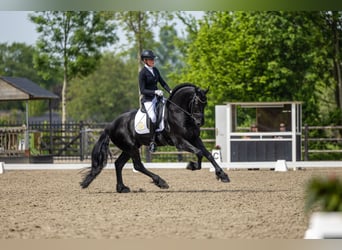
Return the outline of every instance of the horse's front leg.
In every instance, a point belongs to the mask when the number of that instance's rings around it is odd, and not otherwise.
[[[205,157],[209,160],[214,167],[215,169],[216,177],[223,182],[230,182],[230,180],[228,176],[218,164],[210,152],[207,150],[202,141],[199,137],[198,140],[196,140],[195,144],[201,151],[204,156]]]
[[[186,169],[194,171],[195,170],[200,170],[201,168],[201,166],[203,155],[202,151],[196,147],[186,140],[185,140],[182,138],[180,138],[175,144],[178,149],[181,150],[182,150],[195,154],[197,158],[197,162],[190,161],[187,166]]]
[[[201,169],[202,161],[202,156],[198,155],[196,155],[197,157],[197,162],[192,161],[191,160],[188,164],[186,168],[186,169],[194,171],[196,170],[200,170]]]

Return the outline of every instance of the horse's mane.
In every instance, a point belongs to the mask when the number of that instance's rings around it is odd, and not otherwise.
[[[191,87],[196,88],[196,86],[194,84],[190,83],[182,83],[178,85],[172,90],[171,96],[170,94],[169,99],[170,99],[180,90],[185,87]]]

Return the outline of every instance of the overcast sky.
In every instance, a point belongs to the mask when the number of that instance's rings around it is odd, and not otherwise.
[[[28,18],[28,14],[33,12],[25,11],[0,11],[0,43],[6,43],[6,42],[10,44],[14,42],[20,42],[25,43],[29,45],[34,45],[38,37],[38,35],[34,28],[36,28],[35,24],[31,22]],[[196,12],[191,13],[198,18],[202,17],[201,10]]]
[[[0,11],[0,43],[4,43],[6,42],[10,43],[15,42],[22,42],[31,45],[35,44],[36,40],[38,36],[37,32],[35,30],[35,26],[28,18],[28,14],[31,12],[25,11]]]

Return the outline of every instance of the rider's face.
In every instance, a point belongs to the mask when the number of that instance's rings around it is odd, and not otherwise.
[[[153,67],[155,63],[154,59],[146,59],[145,62],[148,66]]]

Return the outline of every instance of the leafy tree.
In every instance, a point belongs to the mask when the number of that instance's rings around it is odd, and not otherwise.
[[[36,73],[36,72],[32,67],[33,56],[35,52],[35,48],[24,43],[14,43],[10,44],[4,43],[0,45],[0,56],[1,60],[0,69],[0,75],[8,76],[25,77],[29,78],[33,81],[37,81],[41,79]]]
[[[213,117],[214,105],[230,101],[301,101],[305,103],[303,111],[306,119],[315,119],[318,115],[318,106],[315,89],[316,83],[324,81],[324,68],[321,64],[326,56],[326,51],[320,30],[311,20],[319,13],[305,12],[210,12],[203,21],[195,41],[190,45],[189,50],[186,72],[183,76],[183,80],[195,82],[203,87],[210,87],[209,108],[208,116],[209,124],[213,125]]]
[[[126,35],[128,42],[134,44],[134,51],[135,57],[139,63],[140,61],[140,55],[144,48],[145,50],[148,44],[149,46],[153,40],[154,35],[153,30],[154,25],[158,22],[158,15],[153,15],[153,12],[137,11],[125,11],[123,12],[114,12],[114,18],[119,24],[123,29]],[[140,62],[138,65],[138,70],[140,70]],[[152,20],[153,16],[156,18]]]
[[[173,17],[172,13],[168,12],[137,11],[127,11],[123,12],[114,12],[114,18],[123,29],[126,35],[128,42],[133,44],[132,51],[136,58],[138,62],[138,70],[141,70],[140,57],[141,52],[145,49],[150,49],[154,50],[157,45],[155,40],[154,33],[158,27],[162,27],[166,25]]]
[[[162,72],[169,72],[169,74],[164,76],[164,79],[169,82],[169,76],[177,76],[181,71],[184,66],[183,57],[180,50],[178,46],[180,39],[178,36],[177,31],[173,25],[167,25],[160,28],[159,35],[159,45],[157,46],[155,51],[158,56],[157,61],[160,68]],[[174,87],[175,83],[171,84],[169,83],[170,87]]]
[[[185,28],[185,34],[181,34],[184,36],[179,36],[174,28],[174,26],[166,27],[168,33],[162,30],[160,37],[162,47],[164,43],[168,47],[167,51],[172,54],[167,56],[171,58],[170,64],[172,63],[173,67],[167,66],[171,68],[168,76],[175,82],[179,83],[183,81],[181,74],[186,65],[186,60],[189,48],[195,40],[197,36],[200,26],[201,20],[197,20],[192,14],[186,11],[175,11],[175,17],[182,23]]]
[[[115,33],[115,26],[107,16],[100,12],[84,11],[46,11],[44,12],[37,12],[30,16],[30,20],[37,25],[37,30],[40,34],[37,44],[38,53],[35,59],[35,67],[45,79],[49,79],[53,71],[63,72],[62,99],[62,122],[66,122],[66,94],[68,82],[72,79],[78,76],[82,77],[91,73],[96,67],[101,56],[101,49],[108,45],[116,41],[117,37]]]
[[[68,94],[68,108],[70,117],[76,120],[96,121],[100,122],[104,121],[108,122],[112,120],[118,115],[130,109],[138,107],[139,103],[138,92],[136,91],[137,82],[136,75],[135,60],[124,61],[123,59],[110,53],[106,53],[100,61],[98,68],[92,73],[86,77],[74,79],[71,83]],[[80,94],[80,89],[83,89],[82,94]]]
[[[321,11],[320,14],[321,19],[316,19],[315,22],[316,26],[319,26],[324,36],[325,47],[323,47],[327,50],[326,63],[327,67],[325,67],[326,71],[326,74],[328,78],[324,84],[322,84],[321,95],[324,96],[324,104],[329,108],[328,113],[328,124],[342,124],[342,70],[341,66],[342,62],[342,55],[341,51],[342,47],[342,11]]]

